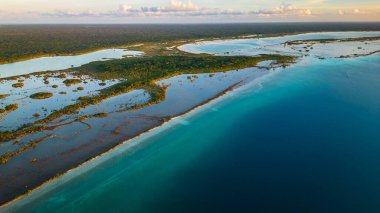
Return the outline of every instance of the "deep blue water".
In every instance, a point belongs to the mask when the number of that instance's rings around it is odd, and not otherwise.
[[[197,212],[380,212],[380,55],[348,59],[333,59],[319,60],[311,58],[264,79],[263,82],[247,90],[238,92],[232,97],[187,119],[183,122],[103,164],[48,193],[18,211],[23,212]]]

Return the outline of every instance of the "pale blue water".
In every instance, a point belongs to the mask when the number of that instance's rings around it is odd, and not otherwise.
[[[366,57],[347,59],[331,59],[321,60],[309,58],[298,64],[263,79],[261,83],[242,91],[238,91],[228,98],[214,106],[192,116],[186,120],[142,143],[135,147],[116,156],[87,173],[83,174],[47,193],[15,212],[286,212],[380,212],[380,54]]]
[[[112,59],[120,59],[124,56],[132,56],[141,55],[144,53],[137,51],[127,51],[124,49],[106,49],[78,55],[61,56],[41,57],[23,61],[12,63],[4,64],[0,64],[0,78],[3,78],[15,76],[28,74],[36,72],[48,71],[61,70],[79,66],[95,61],[107,60]]]
[[[290,41],[304,40],[323,39],[337,39],[352,38],[375,37],[380,37],[380,31],[369,31],[367,32],[333,32],[307,33],[277,37],[256,38],[246,39],[238,39],[224,40],[208,41],[186,44],[178,47],[184,51],[195,53],[206,53],[220,55],[249,55],[272,54],[301,55],[304,55],[298,51],[300,49],[294,49],[289,46],[284,45],[285,42]],[[354,49],[350,48],[350,45],[344,44],[339,42],[334,44],[328,44],[334,48],[323,47],[322,50],[318,49],[309,50],[308,54],[326,57],[339,57],[340,55],[353,54],[359,51],[356,44]],[[377,51],[379,43],[372,43],[369,45],[362,44],[363,48],[368,50],[372,48]]]

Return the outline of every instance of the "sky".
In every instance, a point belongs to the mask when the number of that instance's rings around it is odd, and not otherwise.
[[[380,21],[380,0],[260,0],[143,0],[0,0],[0,24],[49,23],[147,23],[209,23],[232,22],[282,22],[305,21]]]

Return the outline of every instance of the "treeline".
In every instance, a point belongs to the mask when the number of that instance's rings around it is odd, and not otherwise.
[[[76,53],[103,48],[127,45],[140,42],[155,42],[186,39],[195,39],[219,37],[217,38],[253,34],[272,34],[301,32],[322,31],[366,30],[380,30],[380,23],[258,23],[254,24],[224,24],[182,25],[86,25],[24,25],[12,26],[8,25],[0,26],[0,63],[5,63],[41,55],[67,54]]]
[[[77,69],[83,74],[89,75],[95,78],[103,80],[123,78],[129,81],[153,81],[158,79],[180,74],[207,73],[226,71],[239,69],[256,66],[258,62],[269,60],[277,61],[277,63],[286,65],[294,61],[294,57],[278,55],[262,55],[257,57],[241,56],[157,56],[137,58],[130,58],[105,61],[92,62]]]

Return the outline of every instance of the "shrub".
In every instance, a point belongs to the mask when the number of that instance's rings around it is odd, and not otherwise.
[[[45,99],[49,98],[53,96],[53,93],[44,92],[41,92],[37,93],[30,95],[30,98],[35,99]]]
[[[79,79],[67,79],[62,82],[67,86],[69,86],[83,82]]]
[[[56,77],[59,78],[66,78],[67,77],[66,74],[62,73],[63,74],[60,74]]]
[[[0,94],[0,99],[2,99],[6,98],[10,96],[9,94]]]
[[[25,85],[24,84],[20,82],[18,83],[12,84],[12,87],[17,88],[21,88]]]
[[[58,88],[58,85],[52,85],[52,88]]]
[[[77,90],[84,90],[84,87],[78,87]]]
[[[14,111],[18,109],[18,104],[17,103],[15,104],[11,104],[6,106],[5,109],[7,111]]]

